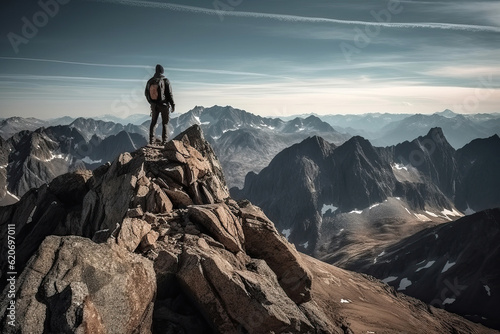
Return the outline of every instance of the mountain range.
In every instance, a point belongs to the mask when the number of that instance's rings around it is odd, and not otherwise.
[[[285,148],[306,138],[312,134],[320,135],[335,143],[341,143],[348,139],[349,135],[339,133],[326,123],[313,115],[306,118],[296,118],[286,121],[276,118],[267,118],[251,114],[245,111],[228,106],[224,107],[215,106],[210,108],[197,107],[173,120],[171,124],[173,133],[175,134],[194,124],[200,125],[209,141],[218,155],[226,174],[226,179],[230,187],[237,186],[241,187],[245,176],[249,171],[258,172],[269,163],[274,156]]]
[[[433,114],[391,114],[373,113],[354,115],[315,115],[331,125],[334,129],[342,133],[361,136],[378,146],[386,146],[395,145],[404,141],[410,141],[416,137],[425,135],[430,128],[440,127],[451,145],[457,150],[476,138],[486,138],[496,134],[500,135],[500,113],[484,114],[459,114],[447,109]],[[299,117],[306,117],[310,114],[304,114]],[[284,117],[286,121],[291,117]]]
[[[347,269],[365,273],[380,279],[408,295],[418,298],[428,304],[460,314],[473,321],[482,323],[489,327],[500,329],[500,295],[499,291],[500,281],[500,271],[498,264],[500,257],[500,246],[498,242],[500,235],[500,207],[479,212],[459,219],[455,221],[428,228],[401,240],[382,250],[375,259],[371,257],[359,258],[345,265]]]
[[[245,175],[251,171],[259,172],[281,150],[304,139],[312,133],[318,134],[334,142],[340,143],[348,139],[348,135],[338,133],[328,124],[313,116],[306,119],[296,118],[288,122],[278,119],[264,118],[235,108],[215,106],[211,108],[197,107],[186,113],[171,119],[169,126],[170,136],[174,136],[194,124],[200,125],[219,156],[226,173],[227,182],[231,186],[242,186]],[[9,181],[8,189],[2,187],[0,198],[6,198],[4,203],[11,203],[16,200],[12,195],[19,197],[23,195],[28,188],[40,186],[44,182],[48,182],[61,173],[75,168],[74,163],[81,160],[80,167],[93,168],[104,162],[110,161],[119,154],[131,150],[138,145],[144,145],[149,136],[149,115],[132,115],[124,120],[108,115],[99,120],[88,118],[71,118],[67,117],[45,121],[33,119],[11,118],[4,120],[0,123],[0,135],[7,140],[22,130],[33,131],[42,127],[49,129],[59,126],[59,130],[65,127],[77,130],[77,152],[63,152],[55,148],[52,153],[55,157],[70,153],[76,156],[66,156],[66,164],[59,160],[51,172],[41,172],[37,169],[32,170],[31,176],[38,175],[37,181],[32,184],[26,182],[21,186],[17,186],[18,178]],[[3,164],[7,170],[2,180],[9,176],[11,167],[16,163],[18,145],[9,145],[11,161]],[[122,125],[108,120],[123,121],[133,121],[137,123],[146,119],[143,123]],[[159,126],[156,131],[157,137],[162,134]],[[30,149],[25,149],[21,156],[25,156]],[[7,183],[2,181],[0,187]]]
[[[2,159],[0,167],[0,201],[2,205],[11,204],[31,189],[39,187],[51,181],[56,177],[62,174],[80,169],[95,168],[106,162],[111,161],[121,153],[130,151],[142,146],[147,143],[142,135],[121,131],[102,139],[95,134],[90,137],[90,131],[79,130],[73,125],[60,125],[46,128],[40,128],[34,131],[21,131],[6,140],[0,139],[0,155]],[[94,120],[87,122],[96,124]],[[94,132],[100,132],[96,128]],[[80,121],[79,126],[84,124]]]
[[[441,128],[433,128],[424,136],[390,147],[375,147],[366,139],[356,136],[339,146],[330,143],[320,137],[311,137],[282,151],[259,174],[248,173],[243,189],[231,188],[231,195],[238,199],[248,199],[260,207],[275,223],[279,231],[301,251],[332,264],[369,273],[370,263],[377,263],[380,254],[393,244],[425,229],[443,225],[464,215],[491,208],[500,207],[500,194],[497,190],[500,185],[500,139],[497,135],[484,139],[476,139],[457,151],[448,143]],[[470,273],[472,269],[462,265],[464,273]],[[400,279],[387,283],[397,285],[403,276],[397,275]],[[369,264],[362,266],[354,265],[362,260]],[[473,235],[480,240],[484,237],[478,232]]]
[[[448,110],[429,115],[387,114],[376,113],[357,115],[320,115],[308,114],[278,118],[261,117],[232,107],[214,106],[210,108],[196,107],[184,114],[172,113],[169,128],[170,136],[174,136],[194,124],[200,125],[219,156],[226,173],[226,178],[230,187],[242,187],[246,174],[251,171],[258,173],[268,164],[274,156],[282,150],[312,135],[318,135],[335,144],[341,144],[354,135],[359,135],[371,141],[373,145],[382,146],[393,145],[425,135],[430,128],[441,127],[450,144],[456,149],[477,138],[486,138],[500,133],[500,114],[477,114],[461,115]],[[39,128],[60,125],[68,125],[77,128],[88,142],[95,135],[102,139],[110,135],[115,135],[121,131],[140,134],[148,140],[149,124],[149,115],[135,114],[123,118],[115,115],[106,115],[89,119],[66,117],[47,120],[27,119],[16,117],[0,120],[0,137],[7,139],[16,133],[25,130],[33,131]],[[160,136],[162,131],[158,126],[156,134]]]
[[[130,153],[126,153],[92,171],[82,170],[58,176],[48,184],[31,190],[16,204],[0,208],[0,225],[2,229],[14,224],[17,250],[15,269],[20,273],[14,286],[4,279],[7,272],[7,233],[0,235],[1,288],[5,286],[0,301],[0,326],[2,333],[44,333],[61,332],[80,333],[250,333],[435,333],[482,334],[499,332],[401,294],[374,278],[335,267],[300,253],[275,229],[274,225],[259,208],[247,201],[236,202],[229,195],[221,165],[209,143],[204,139],[200,127],[195,125],[172,140],[162,149],[143,147]],[[15,294],[16,315],[13,321],[9,316],[11,294]]]
[[[489,137],[495,134],[500,134],[500,127],[496,126],[490,126],[491,119],[486,121],[480,118],[475,118],[472,116],[456,114],[448,110],[444,112],[427,115],[417,114],[396,122],[392,122],[382,128],[381,131],[382,135],[373,139],[374,144],[379,145],[393,145],[425,134],[429,128],[436,127],[440,127],[451,145],[456,149],[463,147],[464,145],[477,138],[484,138]],[[500,115],[497,115],[497,120],[500,119]]]

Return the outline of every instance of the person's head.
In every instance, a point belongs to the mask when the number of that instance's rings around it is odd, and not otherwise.
[[[162,65],[158,64],[156,66],[155,72],[156,70],[156,74],[162,74],[164,73],[164,69]]]

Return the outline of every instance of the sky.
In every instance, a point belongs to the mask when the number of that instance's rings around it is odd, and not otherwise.
[[[429,114],[447,109],[460,113],[483,113],[500,112],[500,1],[288,0],[143,1],[139,0],[32,0],[26,1],[3,1],[0,8],[0,118],[16,116],[46,119],[64,116],[89,117],[110,114],[120,117],[150,112],[143,94],[145,83],[153,75],[155,64],[162,64],[172,86],[177,112],[183,113],[197,106],[228,105],[264,116],[285,116],[295,114],[417,113]]]

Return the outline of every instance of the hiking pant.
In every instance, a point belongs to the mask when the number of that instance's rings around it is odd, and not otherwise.
[[[169,105],[160,105],[153,104],[151,107],[152,114],[152,118],[150,126],[150,132],[149,141],[151,145],[155,137],[156,124],[158,120],[159,115],[161,114],[162,122],[162,143],[165,143],[167,141],[168,133],[169,111]]]

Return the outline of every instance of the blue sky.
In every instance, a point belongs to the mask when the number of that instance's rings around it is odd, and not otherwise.
[[[378,112],[407,113],[431,113],[448,108],[461,113],[500,112],[500,1],[402,1],[252,0],[178,1],[174,2],[127,0],[41,0],[25,2],[3,2],[1,6],[0,77],[0,117],[16,116],[46,118],[62,116],[95,116],[105,114],[121,116],[150,112],[141,92],[156,63],[162,64],[172,84],[178,112],[186,112],[195,106],[230,105],[264,116],[279,116],[304,113],[335,114]]]

